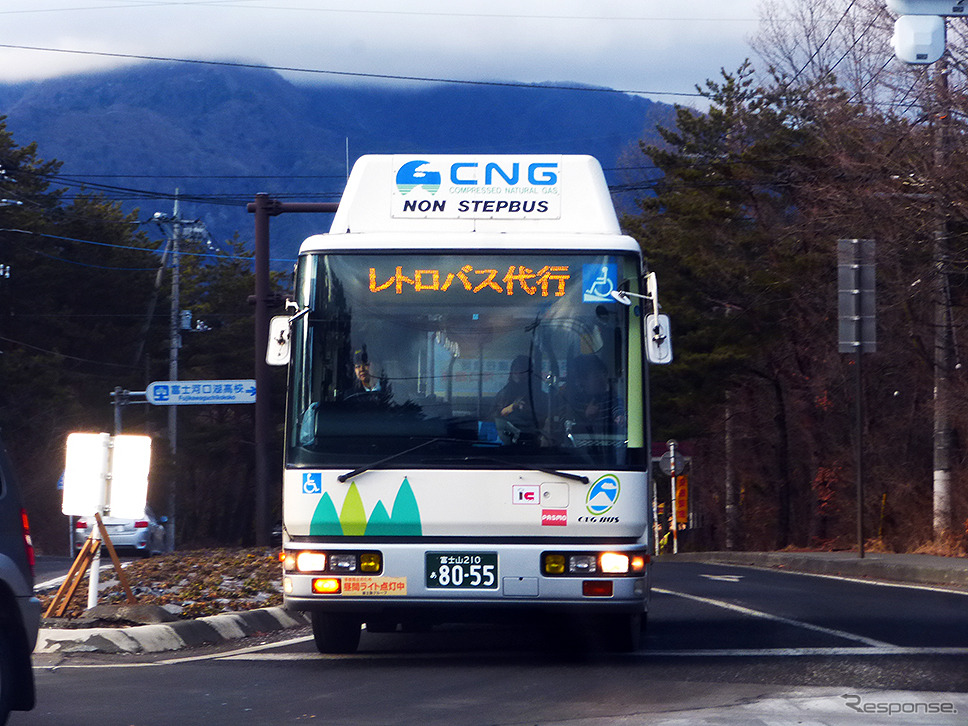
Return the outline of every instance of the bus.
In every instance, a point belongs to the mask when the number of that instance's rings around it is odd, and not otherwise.
[[[356,652],[363,627],[372,632],[412,631],[476,618],[540,616],[543,622],[586,624],[612,650],[637,648],[649,604],[652,524],[648,364],[671,361],[668,317],[659,313],[654,273],[647,273],[637,241],[621,233],[601,167],[592,157],[563,155],[370,155],[356,161],[328,233],[311,236],[301,244],[288,314],[272,319],[268,360],[289,366],[283,485],[283,585],[286,608],[310,612],[315,643],[320,653]]]

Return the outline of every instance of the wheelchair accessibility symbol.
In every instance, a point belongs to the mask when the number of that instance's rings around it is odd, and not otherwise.
[[[583,266],[583,302],[617,302],[610,294],[617,289],[617,264],[587,264]]]
[[[314,473],[303,473],[302,492],[305,494],[322,494],[322,476],[320,472],[316,472]]]

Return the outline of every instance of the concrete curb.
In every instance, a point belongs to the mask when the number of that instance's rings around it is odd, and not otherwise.
[[[942,586],[968,590],[968,558],[933,557],[926,555],[901,555],[874,553],[859,559],[856,553],[837,553],[701,552],[658,556],[656,561],[685,562],[695,562],[769,568],[811,574],[838,576],[899,583]]]
[[[220,643],[249,636],[308,625],[310,621],[306,614],[286,610],[280,606],[243,612],[224,613],[192,620],[119,628],[63,629],[41,628],[34,653],[39,654],[92,652],[137,654],[173,651],[184,648]]]

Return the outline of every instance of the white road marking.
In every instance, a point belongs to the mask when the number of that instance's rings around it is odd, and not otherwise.
[[[805,629],[837,637],[862,643],[875,648],[894,648],[898,647],[893,644],[844,631],[823,627],[757,610],[719,600],[653,587],[652,591],[658,593],[674,596],[733,611],[746,615]]]
[[[739,583],[743,579],[742,575],[727,574],[721,575],[700,574],[699,576],[705,578],[716,581],[720,581],[734,583]]]
[[[947,656],[968,656],[968,648],[958,647],[860,647],[765,648],[761,649],[711,649],[679,650],[643,649],[635,653],[615,654],[615,657],[649,660],[661,657],[755,657],[778,658],[801,657],[907,656],[916,655]],[[218,659],[238,661],[295,661],[329,659],[384,660],[424,659],[431,655],[436,659],[465,657],[472,656],[476,659],[491,657],[503,657],[503,653],[497,650],[492,653],[440,652],[429,653],[425,652],[373,653],[361,652],[349,655],[321,655],[314,650],[300,653],[270,653],[266,652],[231,655],[227,655]]]

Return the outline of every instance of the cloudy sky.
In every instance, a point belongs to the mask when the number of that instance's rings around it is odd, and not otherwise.
[[[0,7],[0,82],[31,80],[112,67],[134,61],[121,55],[243,62],[310,71],[287,73],[294,82],[333,81],[359,82],[361,76],[580,83],[638,92],[657,100],[686,103],[695,86],[718,75],[721,66],[733,71],[751,53],[746,40],[758,29],[758,0],[538,0],[412,0],[408,3],[367,0],[5,0]]]

